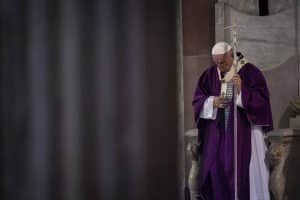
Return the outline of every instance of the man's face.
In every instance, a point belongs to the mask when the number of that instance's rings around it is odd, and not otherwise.
[[[230,51],[224,54],[214,55],[213,56],[213,60],[217,66],[220,70],[220,71],[225,73],[229,71],[233,63],[233,60],[232,51]]]

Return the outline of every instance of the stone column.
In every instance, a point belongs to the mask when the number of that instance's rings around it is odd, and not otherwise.
[[[271,172],[270,177],[270,190],[275,200],[299,199],[300,195],[297,185],[300,175],[299,171],[300,163],[298,157],[300,150],[299,146],[300,142],[300,117],[295,117],[297,118],[290,119],[290,129],[281,129],[274,131],[270,133],[267,139],[269,146],[267,157],[270,164],[270,168]]]
[[[185,133],[186,149],[186,158],[187,158],[185,162],[186,164],[185,169],[186,167],[187,176],[186,178],[188,179],[187,182],[189,190],[190,197],[188,198],[191,200],[196,200],[200,198],[199,184],[200,168],[200,157],[198,139],[198,130],[196,129],[191,129]]]

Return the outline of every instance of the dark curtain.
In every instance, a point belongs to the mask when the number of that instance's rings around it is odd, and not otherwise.
[[[0,146],[1,200],[122,200],[172,200],[179,199],[179,187],[178,120],[176,42],[176,1],[136,0],[1,0],[0,25],[1,38],[0,42],[1,131]]]

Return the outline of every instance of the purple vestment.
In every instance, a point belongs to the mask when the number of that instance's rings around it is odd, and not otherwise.
[[[199,137],[201,156],[201,173],[200,188],[202,196],[206,199],[211,200],[234,200],[234,156],[233,103],[231,105],[227,128],[225,131],[224,121],[221,113],[219,109],[215,120],[198,118],[205,101],[209,96],[220,96],[221,84],[219,79],[216,64],[206,70],[201,76],[198,82],[193,101],[193,105],[195,118],[199,132],[198,139]],[[251,124],[260,125],[265,133],[273,129],[273,124],[269,96],[269,92],[263,75],[259,69],[250,63],[246,63],[238,72],[242,80],[242,89],[241,89],[243,108],[238,107],[237,115],[238,123],[238,178],[239,200],[249,200],[249,167],[251,155]]]

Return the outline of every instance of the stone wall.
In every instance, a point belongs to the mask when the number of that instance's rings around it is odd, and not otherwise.
[[[210,50],[214,42],[214,6],[215,0],[183,0],[183,45],[183,68],[184,90],[184,127],[185,131],[195,127],[192,108],[192,100],[197,81],[202,72],[209,66],[212,64],[211,61]]]
[[[229,5],[235,9],[241,12],[246,13],[252,15],[259,15],[259,0],[219,0],[219,2],[223,2]],[[293,6],[294,2],[293,0],[268,0],[269,12],[270,15],[278,13],[289,8]]]

